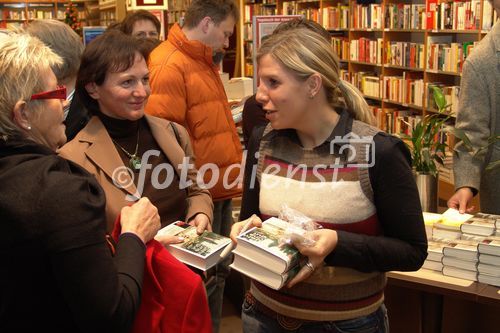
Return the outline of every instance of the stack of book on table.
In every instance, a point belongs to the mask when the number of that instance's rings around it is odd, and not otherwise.
[[[474,239],[480,241],[487,237],[492,236],[500,236],[500,215],[496,215],[480,213],[477,213],[471,218],[466,221],[461,225],[462,239]]]
[[[454,240],[443,246],[443,255],[442,259],[443,269],[442,271],[443,275],[455,277],[473,281],[477,281],[478,249],[478,241]]]
[[[422,266],[424,268],[436,271],[442,272],[443,266],[442,262],[443,254],[443,250],[444,246],[449,243],[446,241],[440,241],[428,240],[428,255]]]
[[[237,247],[233,252],[234,256],[234,260],[230,267],[255,280],[275,290],[279,289],[285,285],[292,277],[296,275],[301,266],[302,256],[295,247],[280,241],[289,223],[285,221],[275,218],[271,218],[263,222],[261,229],[255,227],[243,233],[237,237]]]
[[[462,234],[461,229],[461,225],[465,222],[474,216],[470,214],[461,214],[455,209],[450,208],[441,215],[441,219],[434,223],[432,229],[432,239],[461,239]]]
[[[164,235],[180,237],[184,238],[183,243],[166,245],[166,249],[181,262],[199,269],[205,271],[217,264],[220,259],[220,254],[227,245],[231,243],[231,239],[212,232],[206,231],[198,235],[195,227],[181,221],[177,221],[159,230],[155,238]]]
[[[484,283],[489,284],[500,287],[500,237],[496,236],[490,236],[485,239],[478,244],[479,261],[478,268],[478,281]]]
[[[500,215],[477,213],[473,215],[469,214],[459,214],[457,210],[448,209],[444,214],[423,213],[428,240],[428,256],[423,264],[423,268],[439,271],[444,275],[470,280],[493,285],[500,287]]]

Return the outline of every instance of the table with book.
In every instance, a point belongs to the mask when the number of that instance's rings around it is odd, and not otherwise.
[[[388,285],[386,291],[386,303],[390,314],[391,332],[500,332],[498,320],[500,308],[500,216],[486,214],[464,215],[456,216],[455,212],[446,212],[442,214],[424,214],[429,242],[428,257],[422,269],[416,272],[388,272]]]

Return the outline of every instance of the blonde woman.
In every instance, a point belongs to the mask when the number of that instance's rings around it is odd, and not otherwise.
[[[254,280],[244,302],[242,315],[244,332],[337,332],[388,332],[387,316],[383,301],[383,293],[386,281],[384,272],[391,270],[412,271],[420,268],[426,256],[427,243],[417,191],[410,167],[410,155],[402,141],[371,126],[374,122],[368,106],[356,88],[340,80],[338,60],[329,43],[319,34],[303,27],[274,34],[262,44],[257,56],[260,81],[256,97],[263,108],[270,123],[266,128],[255,131],[250,139],[241,214],[243,220],[257,213],[262,219],[278,215],[282,203],[302,212],[321,224],[323,228],[312,232],[310,236],[317,241],[310,247],[294,244],[309,260],[288,286],[276,292]],[[234,241],[244,222],[234,224],[231,235]]]

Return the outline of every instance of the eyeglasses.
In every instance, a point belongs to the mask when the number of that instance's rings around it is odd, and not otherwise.
[[[33,94],[30,99],[31,100],[35,100],[54,99],[59,99],[64,100],[67,98],[66,87],[64,86],[58,86],[56,90],[41,92],[42,93]]]

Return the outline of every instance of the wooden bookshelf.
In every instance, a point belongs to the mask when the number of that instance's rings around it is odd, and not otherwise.
[[[332,34],[332,39],[337,40],[336,51],[341,50],[346,54],[338,54],[341,59],[342,78],[349,80],[357,86],[367,97],[369,104],[379,109],[382,114],[396,110],[408,110],[414,115],[421,117],[433,112],[433,106],[429,104],[428,84],[436,83],[456,93],[460,85],[461,69],[464,58],[459,56],[473,49],[474,42],[479,42],[489,30],[484,26],[483,9],[486,0],[471,0],[460,2],[454,2],[450,0],[380,0],[368,5],[362,5],[353,0],[292,1],[282,0],[239,0],[241,15],[240,33],[241,71],[245,76],[253,76],[252,55],[250,51],[252,20],[253,15],[264,15],[272,9],[278,15],[291,15],[300,14],[319,23]],[[371,40],[380,50],[382,62],[366,61],[366,54],[353,57],[352,42]],[[392,63],[388,45],[392,43],[396,45],[400,43],[404,57],[408,49],[418,50],[409,57],[413,66]],[[400,82],[399,87],[403,87],[402,98],[396,99],[388,95],[387,87],[398,87],[395,82]],[[373,94],[373,78],[379,78],[379,94]],[[449,13],[458,12],[458,7],[464,14],[459,20],[451,18]],[[363,85],[370,79],[370,91],[366,92]],[[438,58],[442,51],[449,55],[449,58]],[[436,12],[429,13],[432,4],[437,5]],[[465,17],[466,9],[470,14]],[[348,43],[342,46],[342,41]],[[366,52],[366,48],[359,53]],[[408,99],[409,94],[413,99]],[[418,58],[419,64],[415,64]]]
[[[21,27],[23,23],[38,19],[55,19],[64,21],[65,17],[65,11],[68,5],[67,1],[61,0],[27,0],[23,1],[15,0],[0,0],[0,28],[6,28],[13,29]],[[97,6],[97,0],[74,0],[73,3],[77,8],[80,21],[83,26],[90,25],[99,25],[99,22],[93,21],[89,9],[93,6]]]

